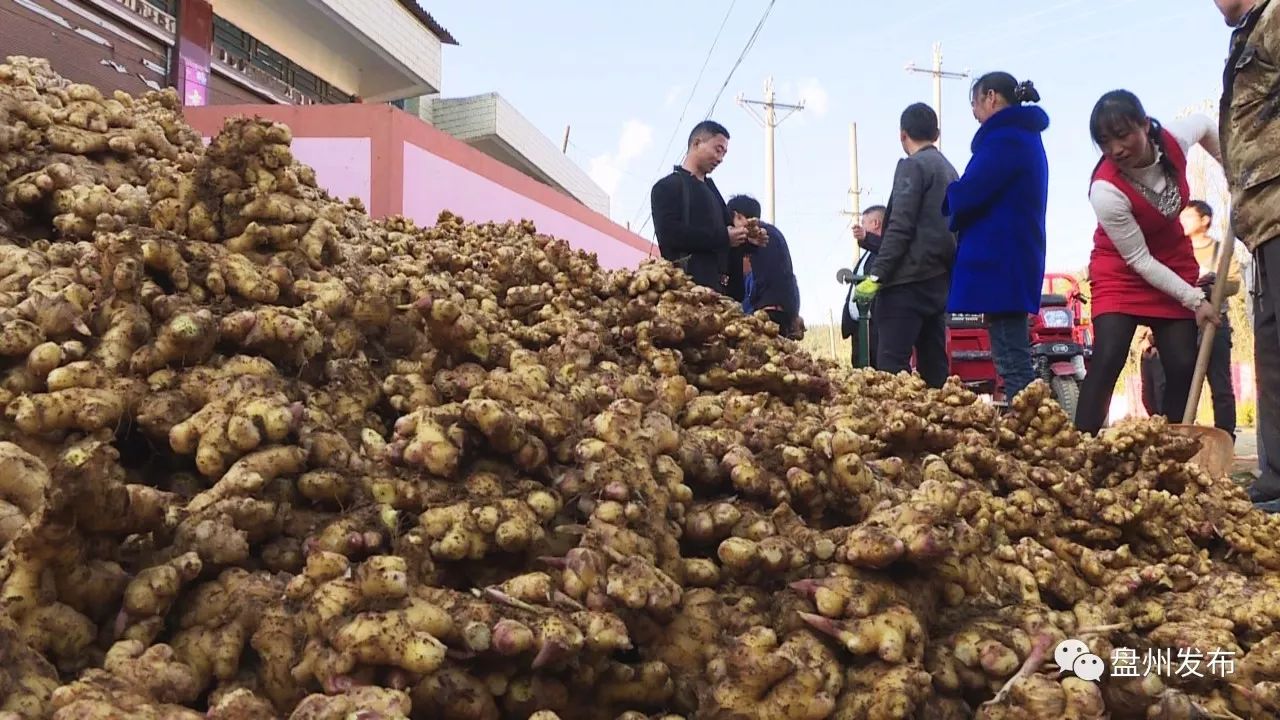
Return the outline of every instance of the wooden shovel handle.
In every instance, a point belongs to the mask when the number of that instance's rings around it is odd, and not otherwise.
[[[1192,382],[1183,418],[1183,424],[1194,424],[1202,388],[1207,371],[1217,328],[1215,324],[1209,323],[1202,330]],[[1211,293],[1210,302],[1216,313],[1221,314],[1230,265],[1236,241],[1233,226],[1229,224],[1227,235],[1218,259],[1215,279]]]

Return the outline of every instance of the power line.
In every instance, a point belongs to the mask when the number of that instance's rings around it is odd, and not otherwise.
[[[1118,29],[1113,29],[1084,37],[1068,38],[1066,42],[1044,45],[1039,45],[1030,52],[1019,57],[1024,60],[1028,58],[1058,51],[1062,49],[1082,46],[1102,40],[1125,34],[1126,30]],[[1148,27],[1167,24],[1171,21],[1178,21],[1195,15],[1199,12],[1195,10],[1189,10],[1179,13],[1161,15],[1148,23]]]
[[[694,97],[701,80],[728,20],[732,13],[737,0],[733,0],[730,5],[715,36],[688,96],[665,147],[660,156],[661,160],[655,174],[661,171],[671,146],[683,125],[684,119]],[[643,203],[641,209],[636,212],[637,217],[643,208]]]
[[[770,1],[757,25],[725,79],[704,118],[708,119],[714,111],[717,104],[732,77],[748,53],[754,45],[776,1]]]
[[[754,45],[776,1],[770,0],[755,28],[723,82],[704,118],[709,119],[723,93],[737,69]],[[647,228],[652,220],[651,209],[649,215],[636,233],[641,235]]]
[[[900,16],[897,21],[875,29],[874,36],[878,38],[892,38],[896,40],[900,31],[904,29],[917,27],[926,20],[936,20],[944,16],[948,9],[955,9],[964,14],[965,9],[963,3],[951,3],[949,8],[943,0],[935,0],[933,5],[922,7],[917,3],[917,12],[907,16]]]
[[[1021,35],[1025,37],[1035,37],[1030,33],[1023,33],[1026,24],[1036,19],[1079,4],[1084,0],[1065,0],[1057,4],[1046,7],[1040,7],[1024,15],[1007,18],[994,25],[983,24],[981,28],[972,31],[954,40],[949,39],[948,43],[952,47],[970,48],[973,42],[989,43],[991,37],[999,37],[1007,35]],[[1051,20],[1050,26],[1056,24]]]
[[[1015,35],[1019,38],[1005,46],[1007,52],[1012,48],[1024,48],[1030,43],[1037,50],[1041,47],[1040,43],[1045,33],[1059,27],[1083,27],[1087,18],[1105,12],[1113,14],[1122,7],[1147,0],[1116,0],[1103,4],[1096,4],[1082,8],[1083,12],[1071,14],[1069,10],[1057,19],[1050,18],[1045,22],[1022,27],[1024,22],[1047,15],[1052,12],[1079,4],[1078,0],[1036,11],[1015,20],[1017,24],[1004,30],[999,29],[983,28],[961,38],[959,45],[966,48],[972,48],[974,42],[987,43],[990,36],[1004,34]],[[1023,57],[1015,54],[1011,56],[1017,58]]]

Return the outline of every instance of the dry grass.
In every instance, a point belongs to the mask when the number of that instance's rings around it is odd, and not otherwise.
[[[851,356],[851,344],[849,339],[842,339],[840,335],[840,329],[838,325],[823,324],[808,327],[804,339],[800,342],[806,350],[815,357],[830,359],[843,364],[849,364]]]

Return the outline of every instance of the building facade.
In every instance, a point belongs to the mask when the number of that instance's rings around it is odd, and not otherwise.
[[[209,53],[205,95],[185,99],[193,105],[259,103],[307,105],[320,103],[383,102],[440,92],[443,45],[457,45],[455,38],[412,0],[78,0],[6,0],[0,3],[0,44],[6,55],[46,56],[62,75],[109,90],[120,89],[133,94],[185,81],[175,58],[185,38]],[[196,19],[196,32],[205,31],[207,38],[190,38],[184,16]]]
[[[0,0],[0,53],[48,58],[57,72],[75,81],[92,84],[108,92],[119,89],[134,95],[173,85],[188,106],[273,104],[305,106],[318,104],[391,103],[493,158],[607,216],[610,198],[588,175],[496,92],[469,98],[441,99],[443,47],[459,42],[415,0]]]

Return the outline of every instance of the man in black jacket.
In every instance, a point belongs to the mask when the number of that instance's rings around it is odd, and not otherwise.
[[[752,312],[764,310],[773,322],[779,326],[780,334],[790,337],[797,336],[800,305],[798,285],[794,274],[792,260],[786,240],[776,226],[759,220],[761,209],[760,203],[750,196],[738,195],[730,198],[727,205],[733,217],[734,227],[746,227],[749,219],[756,219],[767,236],[767,241],[755,250],[751,257],[753,283],[749,301]]]
[[[935,111],[919,102],[908,107],[901,116],[900,139],[907,157],[899,162],[886,215],[885,228],[880,250],[868,277],[857,286],[854,296],[865,301],[875,298],[878,329],[877,369],[892,373],[910,370],[911,355],[915,351],[917,371],[930,387],[942,387],[950,371],[946,345],[946,311],[951,273],[957,245],[942,209],[947,186],[959,178],[955,169],[934,144],[940,135]]]
[[[853,269],[854,277],[866,276],[873,266],[881,246],[885,208],[879,204],[866,209],[862,214],[860,221],[852,230],[858,245],[863,251]],[[850,286],[842,313],[841,328],[842,338],[851,338],[851,362],[855,368],[859,367],[858,309],[855,300],[854,287]],[[869,337],[868,366],[875,368],[878,332],[875,324],[870,320],[871,308],[867,307]]]
[[[734,227],[730,213],[721,194],[708,176],[723,160],[728,148],[729,133],[721,124],[708,120],[697,124],[689,135],[687,152],[683,164],[675,167],[672,173],[655,183],[651,191],[651,208],[656,238],[663,258],[680,266],[697,284],[709,287],[740,302],[744,299],[743,257],[747,252],[747,229]]]

